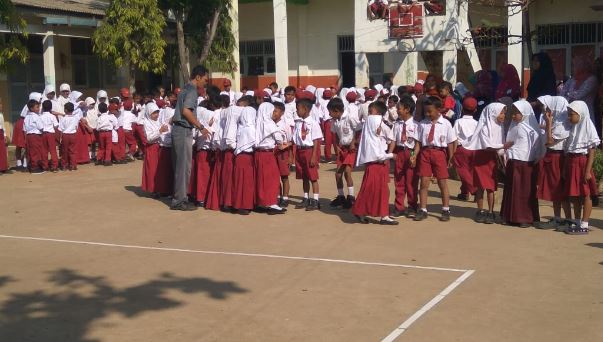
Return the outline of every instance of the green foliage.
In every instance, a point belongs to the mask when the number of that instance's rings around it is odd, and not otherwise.
[[[130,63],[131,67],[135,67],[143,71],[151,71],[155,73],[161,73],[165,68],[164,58],[166,43],[163,36],[166,23],[165,18],[158,6],[157,0],[112,0],[102,24],[94,33],[92,38],[95,53],[106,59],[111,60],[118,67]]]
[[[5,71],[10,61],[17,61],[21,63],[25,63],[29,56],[26,46],[22,42],[21,37],[27,38],[26,25],[27,25],[25,21],[18,13],[11,0],[0,0],[0,23],[6,25],[13,34],[5,35],[5,39],[0,38],[0,69]]]
[[[211,70],[228,73],[233,73],[237,71],[237,66],[239,61],[235,60],[233,53],[236,41],[232,29],[232,18],[229,13],[231,4],[229,0],[227,0],[227,7],[221,11],[219,22],[214,40],[211,45],[208,57],[204,64]]]
[[[599,149],[596,149],[595,155],[592,168],[595,175],[596,180],[598,181],[602,179],[603,177],[603,151]]]

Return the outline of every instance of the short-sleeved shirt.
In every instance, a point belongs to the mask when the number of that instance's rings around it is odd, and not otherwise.
[[[394,137],[396,142],[396,146],[405,147],[411,149],[415,147],[415,142],[417,139],[417,124],[412,116],[411,118],[405,121],[403,120],[398,120],[394,123],[393,130]],[[404,133],[404,128],[406,131],[406,139],[403,139]]]
[[[293,134],[293,143],[298,146],[309,147],[314,146],[314,140],[319,140],[323,138],[323,136],[319,122],[316,122],[310,115],[304,119],[300,118],[295,121],[295,126]]]
[[[336,120],[333,120],[333,123],[331,127],[331,132],[337,134],[339,141],[340,145],[347,146],[351,144],[353,140],[354,136],[356,132],[361,130],[362,126],[360,121],[357,115],[350,114],[348,111],[344,111],[340,119]]]
[[[172,122],[173,124],[192,129],[193,125],[186,120],[182,114],[184,108],[188,108],[194,113],[197,106],[198,93],[196,86],[189,82],[182,90],[177,99],[177,103],[174,114]]]
[[[417,140],[424,146],[447,147],[451,143],[457,140],[457,138],[453,128],[449,121],[444,118],[441,115],[438,120],[434,123],[428,119],[421,121],[418,128]],[[433,141],[429,143],[428,139],[432,124],[435,125]]]

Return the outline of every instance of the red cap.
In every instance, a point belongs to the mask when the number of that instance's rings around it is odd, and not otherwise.
[[[166,104],[165,101],[161,100],[162,99],[158,99],[156,100],[155,101],[156,105],[161,109],[165,107]]]
[[[465,97],[463,100],[462,106],[465,111],[472,112],[476,110],[478,106],[478,102],[477,101],[474,97],[468,96],[469,97]]]
[[[108,110],[111,112],[118,111],[119,109],[119,105],[115,103],[110,103],[108,107]]]
[[[416,83],[415,83],[414,87],[415,93],[422,93],[424,90],[423,84],[418,82]]]
[[[378,94],[376,90],[374,89],[370,89],[366,91],[364,95],[365,97],[365,99],[370,100],[374,99],[377,94]]]
[[[356,102],[358,95],[355,91],[351,91],[346,94],[346,100],[351,103],[352,103]]]
[[[128,111],[132,110],[133,104],[132,100],[128,100],[130,99],[126,100],[122,103],[124,110]]]
[[[174,89],[174,93],[175,95],[179,95],[180,91],[181,93],[181,88],[177,87]]]
[[[301,89],[297,89],[296,92],[296,99],[301,99],[303,96],[303,90]]]
[[[120,91],[120,96],[123,98],[128,98],[130,97],[130,93],[129,89],[125,88],[121,88]]]
[[[315,101],[315,96],[312,92],[305,90],[303,93],[302,98],[307,99],[313,101]]]
[[[223,86],[225,87],[230,86],[232,85],[231,81],[229,79],[225,79],[223,82]]]
[[[325,91],[324,89],[323,95],[323,99],[331,99],[333,97],[333,93],[330,89],[326,89]]]

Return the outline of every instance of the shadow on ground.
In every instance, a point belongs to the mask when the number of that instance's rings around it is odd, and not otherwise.
[[[199,277],[179,277],[169,273],[163,273],[157,278],[135,286],[120,288],[111,285],[105,277],[83,275],[71,269],[59,269],[49,273],[47,289],[23,293],[11,293],[9,298],[0,304],[0,341],[52,341],[97,342],[97,340],[87,338],[86,335],[94,322],[112,314],[119,314],[125,318],[131,319],[146,312],[170,309],[186,304],[168,297],[168,292],[176,290],[189,295],[203,295],[216,300],[226,300],[230,295],[247,293],[249,291],[230,281],[220,281]],[[5,282],[14,281],[11,277],[3,277]]]

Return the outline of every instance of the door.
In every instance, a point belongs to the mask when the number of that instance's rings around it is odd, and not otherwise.
[[[354,52],[340,52],[340,71],[342,79],[342,87],[355,87],[355,56]]]

